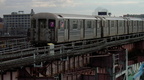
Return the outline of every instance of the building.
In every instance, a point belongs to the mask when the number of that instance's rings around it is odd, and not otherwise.
[[[5,29],[8,34],[12,36],[22,36],[20,35],[24,36],[27,35],[27,30],[30,28],[31,24],[31,20],[30,22],[31,17],[34,13],[33,9],[32,8],[31,13],[27,14],[24,14],[24,11],[12,12],[11,14],[7,14],[3,15],[4,19],[4,23]]]
[[[0,22],[3,22],[3,20],[0,16]]]
[[[123,15],[123,17],[135,17],[140,18],[144,18],[144,14],[126,14],[128,15]]]
[[[4,32],[3,30],[4,26],[3,20],[4,19],[0,18],[0,36],[2,36]]]
[[[3,30],[4,26],[3,22],[0,22],[0,35],[1,37],[4,33],[4,32]]]

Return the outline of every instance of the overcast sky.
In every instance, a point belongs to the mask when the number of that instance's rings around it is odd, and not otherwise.
[[[118,16],[122,16],[124,14],[144,14],[144,0],[0,0],[0,17],[2,17],[4,13],[5,14],[10,14],[11,12],[24,11],[26,13],[30,13],[30,10],[33,9],[34,9],[35,13],[44,12],[64,13],[81,14],[83,14],[92,15],[92,11],[93,12],[98,8],[104,8],[108,10],[108,11],[112,13],[112,15]]]

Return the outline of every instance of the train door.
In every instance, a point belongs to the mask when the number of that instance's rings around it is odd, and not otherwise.
[[[133,33],[135,33],[139,30],[137,30],[138,26],[137,24],[137,20],[133,20]]]
[[[128,32],[131,33],[133,32],[133,21],[129,19],[128,24],[129,29]]]
[[[69,31],[69,41],[80,40],[80,31],[79,20],[75,19],[71,19],[70,21],[69,19],[70,24],[69,28],[70,26]]]
[[[90,39],[94,37],[94,31],[93,20],[88,19],[86,20],[85,21],[85,25],[86,23],[85,28],[85,39]]]
[[[69,30],[70,24],[69,26],[70,23],[68,19],[64,20],[66,19],[61,19],[60,21],[59,19],[58,26],[59,26],[58,31],[58,42],[62,42],[70,40],[69,39]]]
[[[142,21],[138,21],[138,32],[142,32],[143,28],[142,27]]]
[[[44,40],[44,36],[43,33],[45,32],[43,32],[46,27],[46,19],[38,19],[38,23],[37,32],[38,37],[37,38],[38,41],[43,41]]]
[[[102,36],[102,32],[101,29],[102,31],[101,24],[101,20],[97,20],[96,23],[96,37],[99,38]]]
[[[81,40],[84,39],[84,26],[83,22],[84,24],[83,20],[79,20],[80,26],[80,31],[81,29],[80,34],[80,38]]]
[[[85,20],[83,20],[83,40],[85,37],[85,29],[86,23],[85,25]]]
[[[128,22],[126,18],[124,21],[124,33],[127,34],[128,34]]]
[[[58,42],[64,42],[65,36],[65,24],[64,19],[60,19],[62,20],[59,20],[58,25],[59,26],[58,31],[58,35],[57,33],[58,37]]]
[[[101,23],[101,27],[103,28],[102,32],[103,30],[103,37],[108,37],[110,34],[110,26],[108,25],[106,25],[106,23],[108,20],[107,21],[104,17]],[[108,21],[108,23],[109,23],[109,22]]]
[[[68,41],[69,39],[69,30],[68,23],[69,25],[69,20],[64,20],[65,25],[63,26],[65,26],[64,33],[64,37],[65,41]]]
[[[41,41],[46,42],[54,42],[55,40],[54,41],[55,37],[55,32],[54,34],[55,30],[55,20],[51,19],[50,18],[47,22],[47,19],[38,19],[38,26],[37,30],[38,36],[38,41],[39,41],[43,42]],[[48,26],[48,27],[47,28],[47,26]]]
[[[109,20],[110,22],[109,30],[110,36],[115,36],[117,33],[117,20]]]

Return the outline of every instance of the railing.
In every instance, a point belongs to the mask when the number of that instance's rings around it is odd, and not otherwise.
[[[144,39],[144,36],[139,36],[141,37],[127,39],[123,40],[113,41],[109,42],[108,43],[106,39],[92,40],[87,40],[75,42],[64,44],[54,45],[54,48],[50,49],[50,46],[40,47],[29,47],[24,49],[12,50],[4,50],[0,52],[0,62],[1,60],[0,66],[0,70],[8,69],[11,68],[21,66],[28,65],[36,63],[38,63],[49,60],[56,59],[60,59],[60,58],[69,56],[74,55],[86,54],[90,52],[94,52],[101,49],[110,47],[115,46],[121,45],[134,42],[139,41]],[[54,52],[52,55],[51,52]]]
[[[14,51],[26,48],[32,47],[32,45],[28,42],[27,41],[25,38],[20,38],[22,39],[14,39],[5,41],[1,41],[0,44],[1,46],[0,51],[1,53],[4,52],[2,53]]]

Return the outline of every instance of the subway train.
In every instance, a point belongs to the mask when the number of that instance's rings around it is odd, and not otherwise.
[[[140,34],[144,32],[144,19],[140,18],[126,17],[119,17],[101,16],[94,16],[86,15],[68,14],[50,13],[38,13],[34,15],[33,15],[31,19],[31,23],[32,25],[30,31],[30,38],[31,42],[36,44],[51,43],[57,44],[58,43],[63,43],[75,41],[85,40],[103,38],[113,38],[111,37],[119,38],[119,36],[122,36],[130,34],[132,35],[135,34]]]

